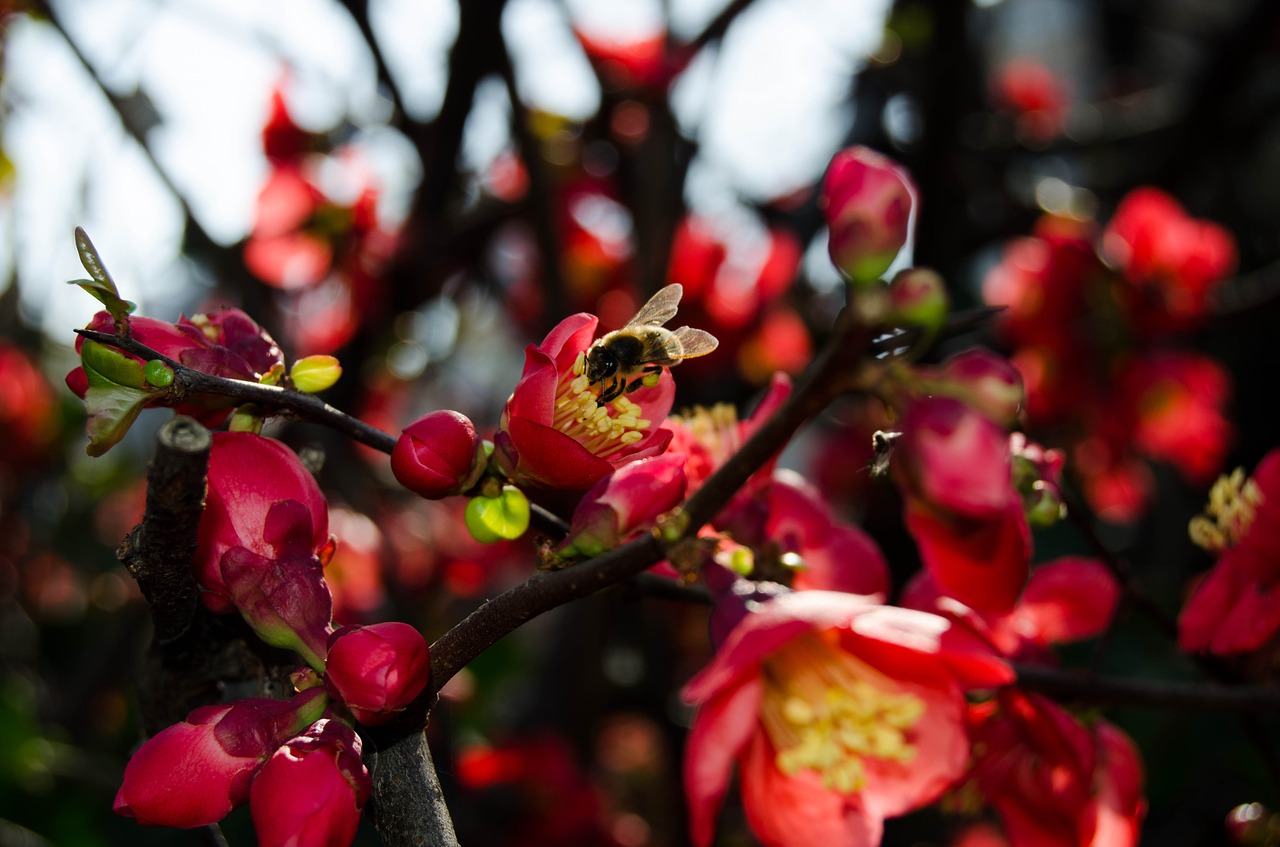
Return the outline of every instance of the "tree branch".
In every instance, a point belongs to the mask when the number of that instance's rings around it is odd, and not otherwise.
[[[1214,710],[1255,711],[1280,709],[1280,685],[1227,685],[1109,677],[1021,664],[1015,666],[1017,687],[1059,699],[1099,705],[1121,705],[1180,710]]]

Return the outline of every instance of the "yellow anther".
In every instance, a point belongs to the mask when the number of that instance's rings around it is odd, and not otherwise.
[[[643,430],[647,429],[651,426],[652,422],[647,419],[637,419],[636,423],[634,424],[633,428],[639,430]]]
[[[623,445],[628,445],[633,444],[643,439],[643,433],[636,431],[630,431],[623,434],[620,439]]]
[[[578,376],[584,375],[586,361],[585,352],[580,352],[576,358],[573,365],[573,373]]]
[[[628,413],[624,413],[619,415],[615,418],[616,422],[621,425],[628,428],[635,428],[638,421],[637,417],[633,414]]]
[[[1256,515],[1257,508],[1265,498],[1255,480],[1246,477],[1242,468],[1238,468],[1230,474],[1219,477],[1211,489],[1204,514],[1193,517],[1189,525],[1189,534],[1193,542],[1210,552],[1218,553],[1239,543],[1252,524]]]
[[[570,389],[575,393],[579,393],[586,392],[590,385],[590,383],[585,375],[578,375],[570,384]]]

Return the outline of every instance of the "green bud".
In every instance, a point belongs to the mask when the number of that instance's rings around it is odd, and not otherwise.
[[[467,504],[464,515],[466,525],[474,538],[483,543],[491,543],[502,540],[512,540],[520,537],[528,529],[530,517],[529,503],[523,492],[513,486],[505,486],[498,496],[491,497],[482,495],[472,498]]]
[[[144,378],[148,384],[161,388],[167,387],[172,384],[174,377],[174,371],[162,361],[157,359],[147,362],[143,369]]]
[[[337,358],[327,355],[314,355],[300,359],[294,363],[290,371],[290,378],[294,386],[301,391],[314,394],[326,390],[336,383],[342,373],[342,368]]]

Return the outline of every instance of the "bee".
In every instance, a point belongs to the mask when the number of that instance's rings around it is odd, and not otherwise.
[[[675,366],[685,359],[705,355],[716,349],[719,341],[708,332],[685,326],[672,331],[663,327],[676,313],[683,291],[681,284],[670,284],[658,291],[623,328],[608,333],[595,341],[586,354],[585,374],[590,384],[599,384],[601,389],[598,402],[602,404],[610,402],[625,393],[629,394],[641,387],[655,385],[663,367]]]

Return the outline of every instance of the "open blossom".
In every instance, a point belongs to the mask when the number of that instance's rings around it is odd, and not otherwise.
[[[590,385],[585,375],[585,355],[594,338],[598,318],[581,312],[560,321],[539,346],[529,345],[522,376],[503,411],[501,426],[494,440],[496,460],[515,481],[547,488],[584,490],[628,462],[662,453],[671,439],[671,431],[656,424],[668,414],[674,398],[674,383],[665,369],[658,383],[600,405],[600,385]]]
[[[694,844],[704,847],[712,842],[716,816],[737,763],[744,807],[753,831],[769,847],[811,847],[815,844],[876,845],[885,819],[928,804],[964,773],[969,749],[964,723],[966,689],[998,686],[1012,681],[1011,670],[969,634],[935,615],[883,606],[863,596],[804,590],[768,600],[735,627],[710,664],[686,686],[684,698],[698,707],[686,748],[685,779]]]
[[[904,495],[906,522],[919,548],[924,564],[944,591],[973,608],[991,612],[1012,609],[1026,581],[1032,543],[1021,497],[1013,485],[1009,439],[1003,428],[955,399],[934,396],[912,402],[902,420],[902,433],[895,446],[892,466],[895,479]]]
[[[286,701],[251,698],[229,705],[203,707],[192,711],[182,723],[171,726],[152,737],[131,757],[114,804],[115,811],[147,825],[183,827],[195,827],[216,822],[249,797],[250,783],[259,766],[284,740],[312,721],[323,704],[322,691],[314,689]]]
[[[237,547],[271,560],[302,549],[308,555],[329,556],[328,505],[316,482],[291,449],[278,441],[247,432],[215,433],[209,460],[206,506],[200,524],[194,564],[205,605],[213,611],[226,613],[233,610],[232,593],[222,573],[222,556]],[[297,501],[301,509],[272,509],[282,501]]]
[[[327,718],[316,722],[304,733],[289,740],[274,752],[254,778],[249,797],[254,826],[260,847],[347,847],[354,839],[362,811],[372,792],[371,778],[361,759],[361,740],[352,729],[338,721]]]
[[[1142,792],[1143,766],[1134,744],[1120,729],[1100,719],[1087,728],[1050,699],[1006,688],[991,700],[971,707],[970,721],[976,757],[971,775],[973,785],[997,813],[1011,847],[1131,847],[1136,844],[1146,807]]]
[[[1280,630],[1280,450],[1273,450],[1262,459],[1251,479],[1240,470],[1219,480],[1211,493],[1206,514],[1192,521],[1192,538],[1219,556],[1213,568],[1201,579],[1184,606],[1179,619],[1179,644],[1186,650],[1228,654],[1256,650],[1271,641]]]

